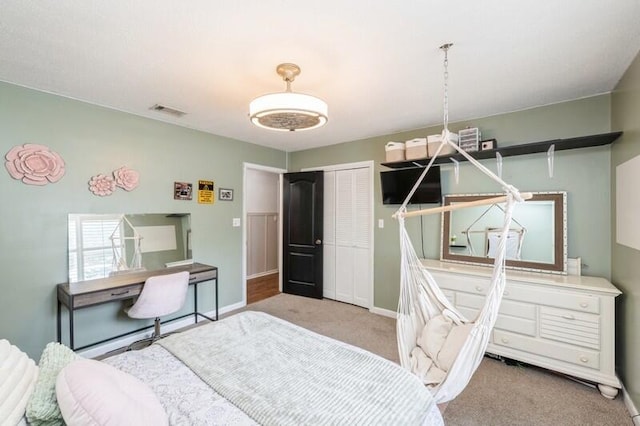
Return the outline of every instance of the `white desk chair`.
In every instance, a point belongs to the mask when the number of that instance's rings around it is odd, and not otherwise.
[[[153,335],[148,339],[144,339],[139,342],[148,341],[154,342],[162,336],[160,330],[160,317],[176,312],[182,308],[186,299],[189,281],[189,272],[184,271],[176,273],[149,277],[145,282],[141,292],[136,301],[131,307],[125,310],[129,317],[140,319],[155,319],[155,327]]]

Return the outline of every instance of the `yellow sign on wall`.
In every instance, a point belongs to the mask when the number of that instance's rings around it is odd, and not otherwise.
[[[214,181],[198,180],[198,203],[203,204],[214,204]]]

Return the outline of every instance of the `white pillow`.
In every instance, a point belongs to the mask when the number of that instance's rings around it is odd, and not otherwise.
[[[34,388],[38,373],[38,369],[33,360],[15,346],[10,344],[6,339],[0,339],[0,421],[2,424],[15,425],[20,422],[25,413],[27,404]]]
[[[443,315],[438,315],[428,320],[421,334],[417,340],[417,343],[431,359],[436,360],[439,353],[447,337],[453,326],[453,321],[449,318]]]
[[[470,333],[473,328],[473,323],[469,323],[457,326],[453,326],[439,352],[436,361],[435,361],[438,366],[445,371],[449,371],[454,362],[457,358],[462,347],[468,338]]]
[[[107,364],[98,361],[86,359],[80,359],[72,362],[63,369],[58,376],[56,384],[56,393],[60,410],[67,425],[71,426],[78,425],[118,425],[168,425],[168,419],[165,411],[157,397],[149,387],[138,379]]]

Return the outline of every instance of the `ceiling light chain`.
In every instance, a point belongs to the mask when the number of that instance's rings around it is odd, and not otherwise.
[[[449,99],[448,98],[448,80],[449,76],[448,67],[448,51],[453,45],[453,43],[446,43],[439,48],[444,51],[444,97],[443,101],[444,107],[443,119],[444,123],[444,129],[448,130],[448,121],[449,123],[448,109],[449,105],[448,104]]]

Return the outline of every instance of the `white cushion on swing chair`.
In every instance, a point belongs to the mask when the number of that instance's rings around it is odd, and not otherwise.
[[[428,320],[417,340],[417,345],[410,353],[412,372],[422,379],[426,385],[437,384],[443,381],[448,371],[453,364],[474,325],[472,324],[456,324],[448,315],[438,315]]]

